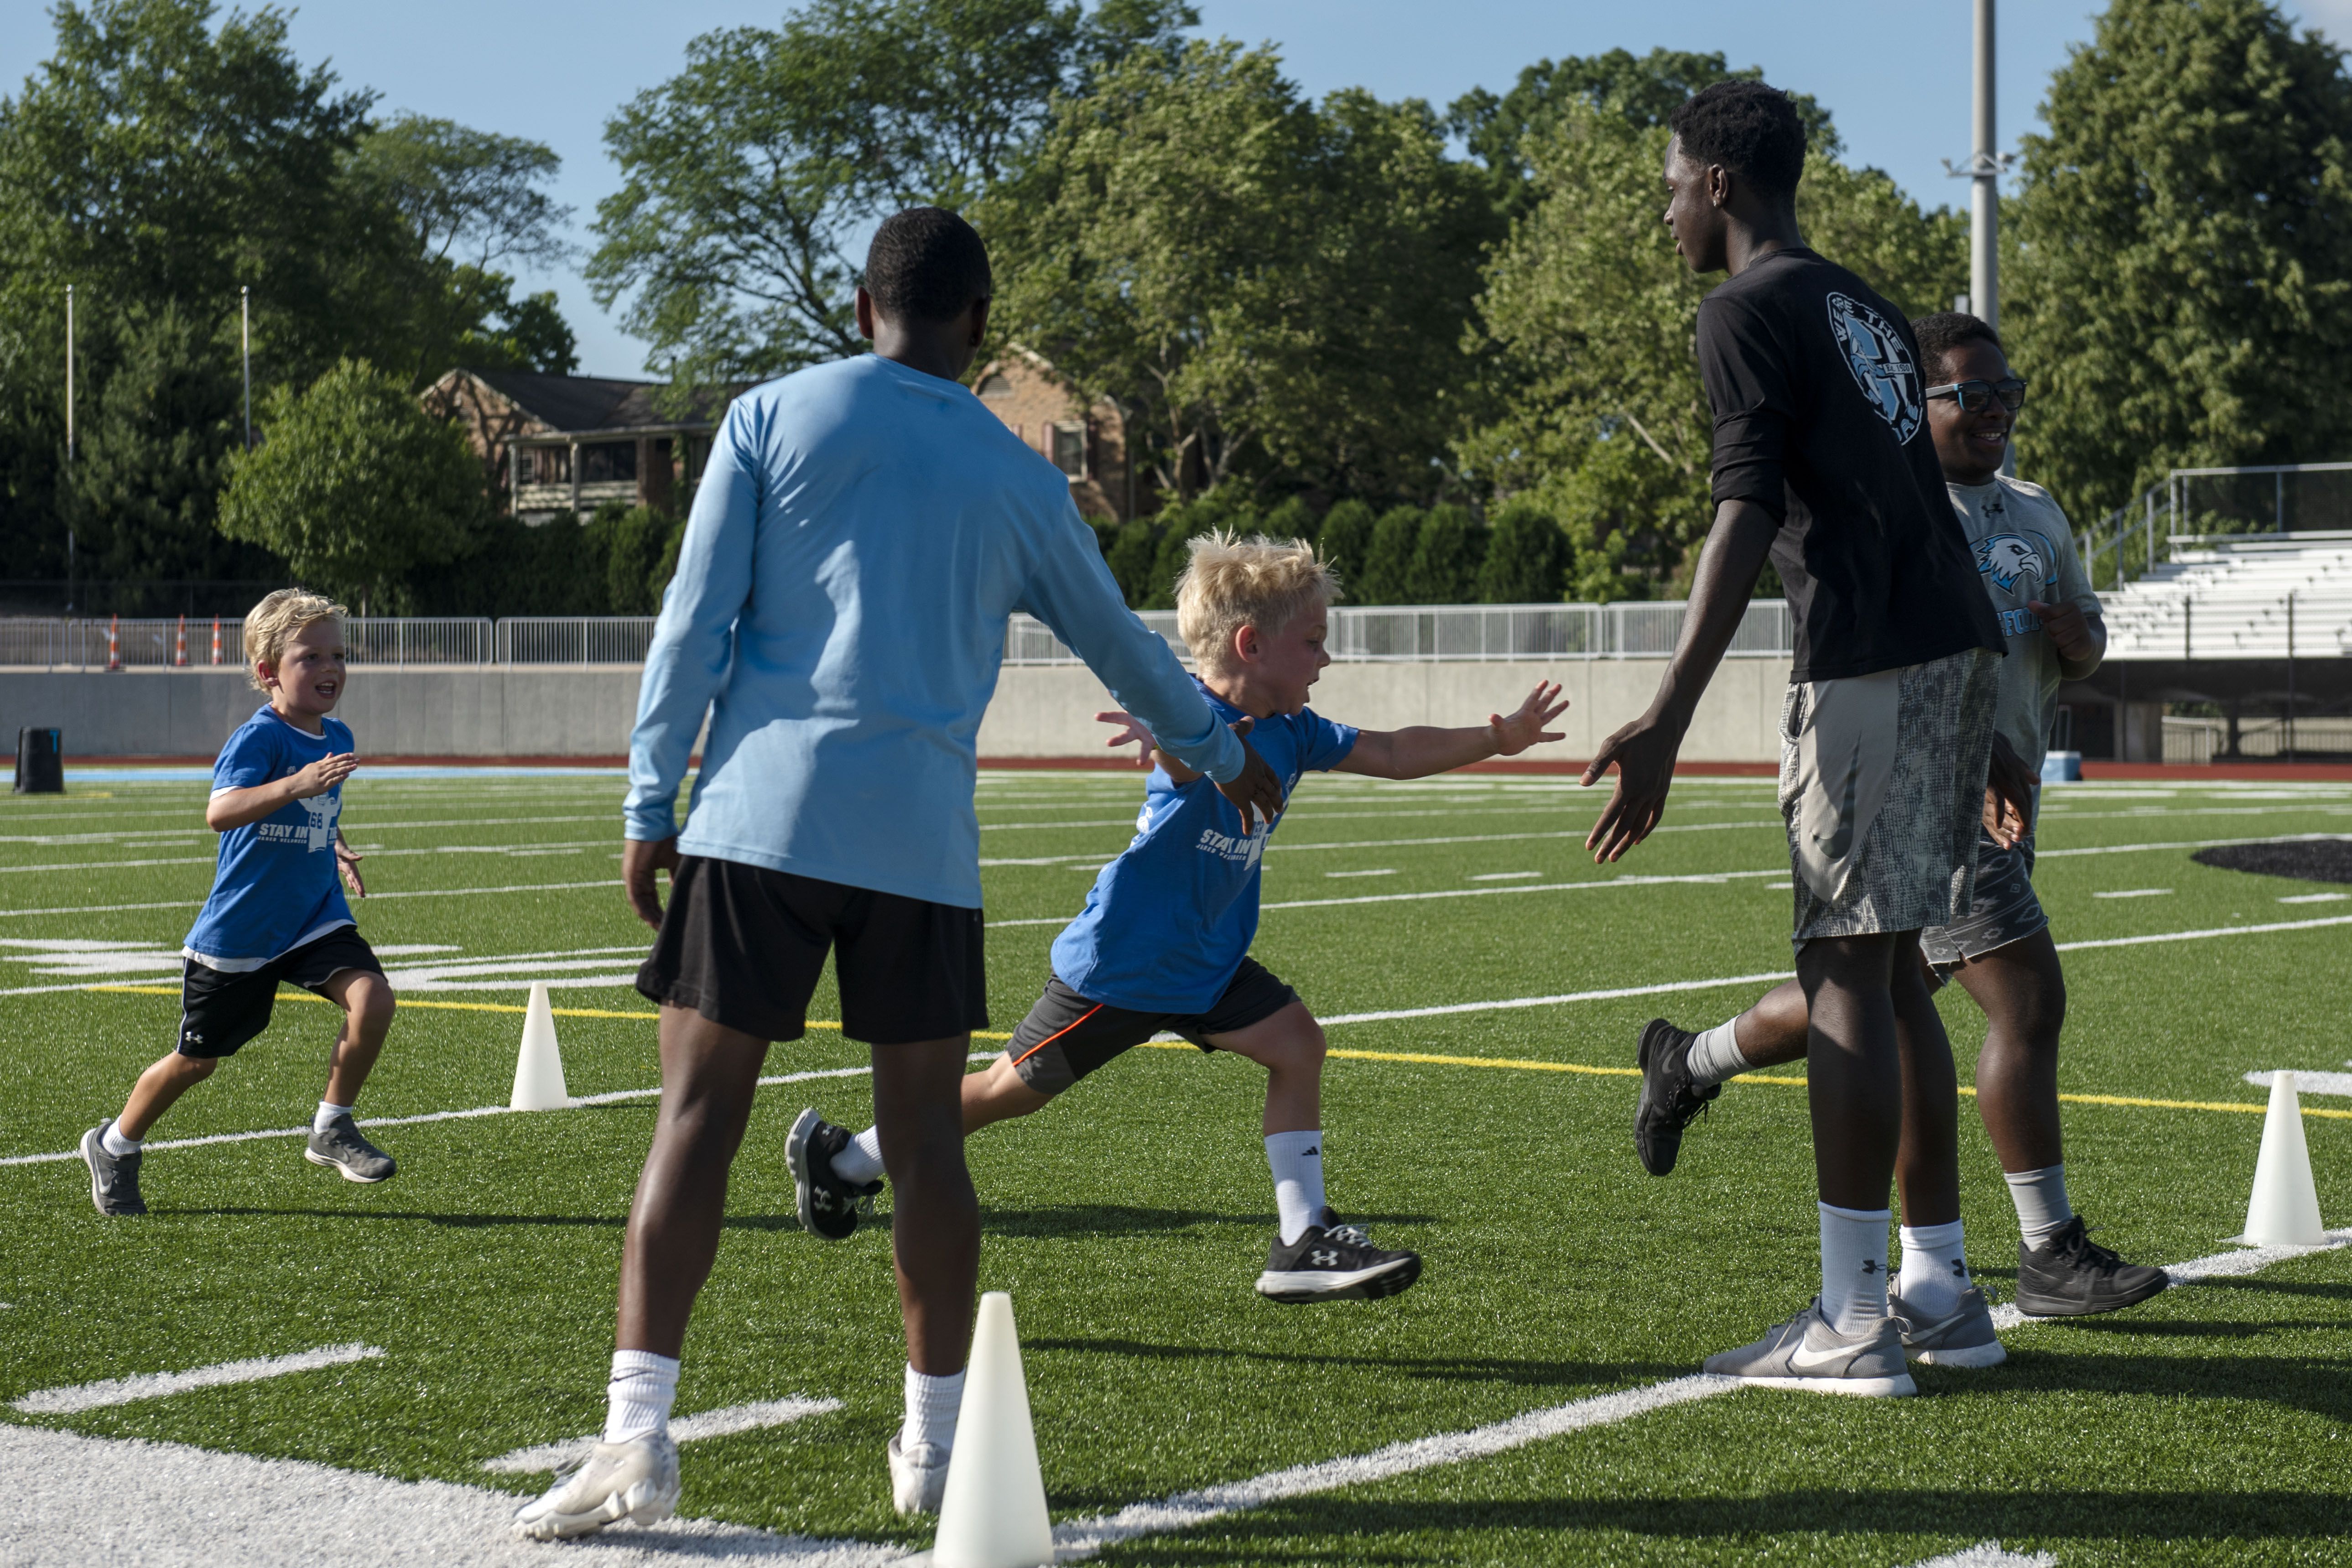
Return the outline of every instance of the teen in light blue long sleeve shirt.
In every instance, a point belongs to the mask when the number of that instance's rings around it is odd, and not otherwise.
[[[974,788],[977,730],[998,678],[1009,615],[1022,609],[1045,622],[1181,762],[1225,783],[1244,769],[1244,746],[1214,715],[1167,645],[1127,609],[1060,471],[1027,447],[962,385],[873,354],[801,371],[737,398],[714,444],[646,660],[631,752],[625,837],[655,842],[675,832],[675,797],[707,707],[711,721],[679,851],[959,907],[981,906]]]

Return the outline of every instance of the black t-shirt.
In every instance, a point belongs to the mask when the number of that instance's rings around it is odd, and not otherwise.
[[[1757,501],[1782,522],[1771,551],[1796,619],[1793,682],[1848,678],[1922,663],[1977,647],[2001,651],[2006,647],[1945,486],[1927,428],[1919,352],[1903,315],[1851,273],[1805,248],[1772,252],[1714,290],[1699,307],[1696,354],[1714,414],[1712,498]]]

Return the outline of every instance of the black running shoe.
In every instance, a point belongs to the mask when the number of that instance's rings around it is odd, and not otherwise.
[[[2040,1317],[2089,1315],[2115,1310],[2139,1303],[2163,1291],[2170,1281],[2163,1268],[2126,1263],[2117,1254],[2089,1240],[2084,1220],[2077,1215],[2057,1235],[2039,1247],[2028,1248],[2021,1240],[2014,1304],[2027,1315]]]
[[[833,1169],[833,1158],[849,1144],[852,1136],[845,1128],[824,1121],[812,1107],[800,1113],[788,1135],[785,1158],[794,1183],[798,1217],[807,1232],[828,1242],[845,1240],[857,1229],[861,1211],[883,1187],[879,1180],[856,1186],[840,1178]]]
[[[1637,1153],[1644,1168],[1654,1176],[1665,1176],[1675,1168],[1685,1129],[1720,1094],[1721,1085],[1695,1088],[1687,1074],[1687,1057],[1697,1037],[1657,1017],[1645,1026],[1640,1039],[1636,1060],[1643,1074],[1634,1131]]]
[[[1412,1251],[1378,1249],[1360,1227],[1341,1223],[1328,1208],[1324,1212],[1325,1225],[1309,1226],[1296,1242],[1286,1246],[1277,1236],[1270,1247],[1266,1266],[1255,1283],[1257,1292],[1272,1300],[1286,1303],[1379,1299],[1399,1294],[1418,1280],[1422,1259]]]

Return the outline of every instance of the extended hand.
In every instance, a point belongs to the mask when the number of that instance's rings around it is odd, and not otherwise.
[[[658,931],[662,922],[663,910],[656,878],[656,870],[668,870],[674,879],[681,859],[675,837],[655,841],[625,840],[623,855],[623,878],[625,893],[632,909],[644,922]]]
[[[1106,742],[1106,746],[1114,749],[1131,742],[1141,747],[1137,765],[1147,768],[1152,765],[1152,752],[1156,745],[1155,738],[1142,722],[1123,710],[1098,711],[1094,717],[1099,721],[1119,727],[1119,732]]]
[[[1244,739],[1244,767],[1233,780],[1216,784],[1217,789],[1240,811],[1245,830],[1254,828],[1257,819],[1271,824],[1282,810],[1284,799],[1281,781],[1269,765]],[[1231,726],[1236,737],[1245,737],[1254,726],[1254,719],[1244,718]]]
[[[2083,610],[2074,603],[2056,605],[2030,600],[2027,608],[2037,618],[2062,658],[2074,665],[2097,659],[2101,651]]]
[[[1992,741],[1982,819],[1986,830],[2002,848],[2011,848],[2027,829],[2032,808],[2034,781],[2021,758],[2006,738],[1996,732]]]
[[[334,847],[337,867],[344,883],[353,895],[363,899],[367,895],[359,868],[362,857],[339,839]]]
[[[291,799],[311,798],[322,795],[350,776],[359,764],[354,753],[340,753],[324,757],[300,770],[289,778]]]
[[[1598,863],[1613,862],[1647,837],[1663,816],[1682,734],[1654,715],[1645,715],[1612,734],[1585,769],[1580,782],[1586,788],[1597,782],[1614,763],[1619,775],[1611,799],[1585,842]]]
[[[1528,698],[1510,716],[1490,715],[1490,723],[1499,756],[1514,756],[1534,743],[1555,742],[1565,738],[1562,732],[1547,732],[1544,727],[1568,710],[1570,703],[1560,694],[1562,688],[1557,683],[1539,681]]]

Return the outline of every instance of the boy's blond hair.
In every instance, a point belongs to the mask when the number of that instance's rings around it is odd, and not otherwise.
[[[244,618],[243,647],[249,684],[258,691],[270,689],[258,674],[257,665],[266,663],[276,668],[287,643],[304,629],[324,621],[341,621],[348,617],[345,606],[298,586],[274,591],[263,598]]]
[[[1244,538],[1219,530],[1189,541],[1191,560],[1174,586],[1180,632],[1204,674],[1231,673],[1235,633],[1246,624],[1268,634],[1278,633],[1304,611],[1338,600],[1341,585],[1336,571],[1304,540],[1277,541],[1261,534]]]

